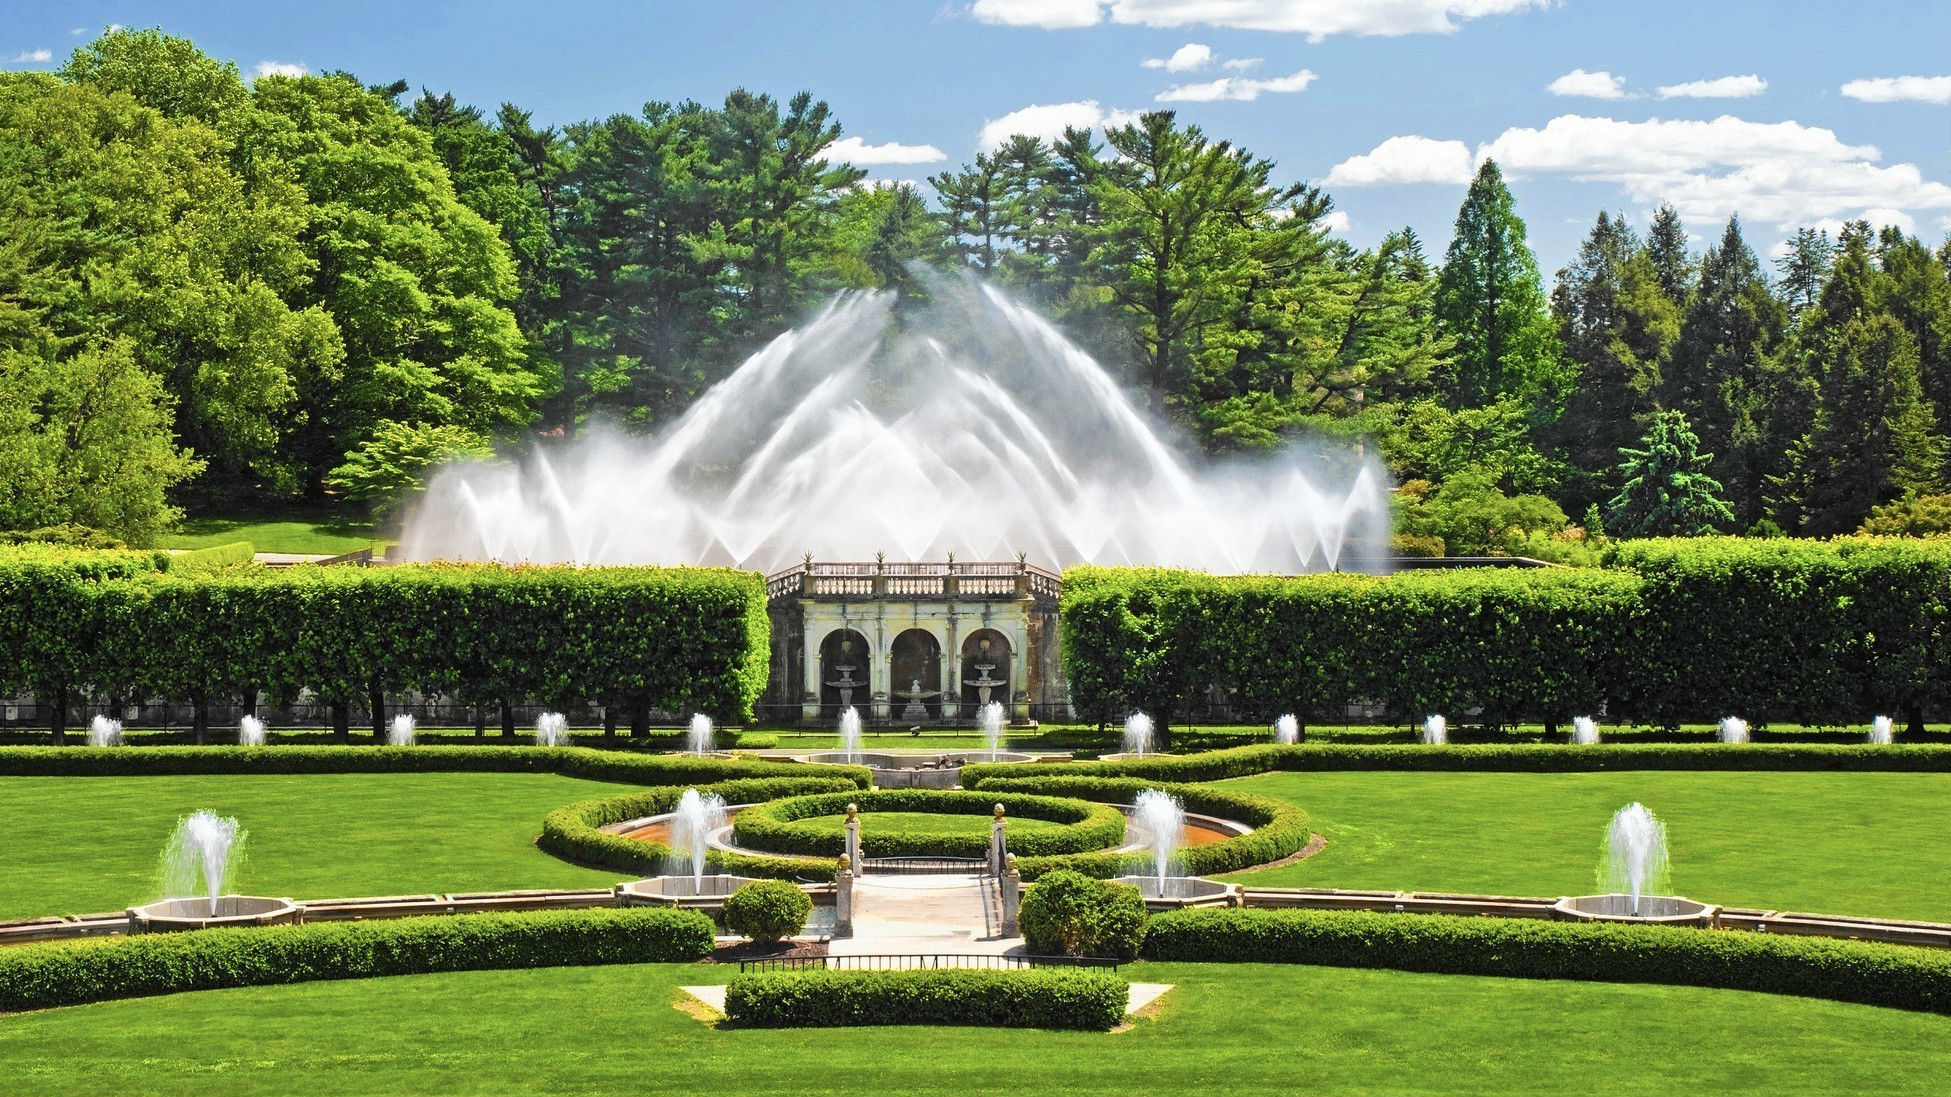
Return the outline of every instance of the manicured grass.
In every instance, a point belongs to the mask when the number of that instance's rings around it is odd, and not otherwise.
[[[248,833],[242,866],[232,885],[242,892],[310,898],[545,887],[601,886],[622,878],[617,874],[570,865],[533,846],[546,812],[578,800],[638,790],[631,786],[539,774],[503,773],[358,774],[48,778],[0,777],[0,919],[115,910],[159,897],[159,854],[179,818],[201,807],[237,817]]]
[[[1938,1095],[1951,1089],[1951,1017],[1725,990],[1502,979],[1308,967],[1143,964],[1126,969],[1134,980],[1175,983],[1156,1016],[1119,1035],[977,1028],[887,1027],[848,1030],[713,1030],[671,1008],[679,985],[726,981],[735,968],[652,966],[481,972],[231,990],[99,1004],[0,1018],[0,1094],[213,1095],[681,1093],[692,1094],[1131,1094],[1137,1092],[1252,1094],[1713,1094]]]
[[[246,540],[259,552],[335,555],[375,546],[381,542],[378,531],[369,524],[343,516],[321,515],[317,516],[274,516],[197,517],[185,519],[176,533],[162,535],[156,547],[185,549],[202,548]]]
[[[863,812],[859,814],[863,834],[875,834],[933,838],[953,836],[983,838],[991,832],[991,816],[980,815],[913,812]],[[809,831],[818,835],[838,837],[844,833],[845,816],[836,814],[797,820],[792,825],[797,830]],[[1067,828],[1066,824],[1012,815],[1008,823],[1008,833],[1014,836],[1046,833]]]
[[[1304,863],[1232,877],[1259,884],[1553,896],[1593,890],[1606,827],[1615,810],[1637,799],[1667,824],[1674,892],[1723,905],[1951,921],[1951,829],[1944,824],[1951,801],[1951,774],[1876,773],[1635,771],[1578,773],[1397,773],[1349,772],[1270,773],[1220,783],[1303,806],[1329,845]]]

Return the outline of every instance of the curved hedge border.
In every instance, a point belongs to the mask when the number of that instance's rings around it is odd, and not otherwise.
[[[1012,794],[997,795],[951,790],[899,789],[852,794],[816,795],[760,804],[739,813],[733,822],[733,834],[739,844],[782,853],[837,857],[844,853],[844,837],[798,826],[799,821],[840,814],[850,802],[865,812],[922,812],[989,817],[1000,802],[1009,815],[1064,824],[1060,830],[1009,837],[1008,847],[1019,856],[1086,852],[1116,846],[1125,839],[1124,813],[1104,805],[1040,795]],[[988,833],[964,836],[875,833],[871,827],[862,826],[863,855],[881,857],[926,856],[984,858],[989,853]]]
[[[1182,782],[1213,781],[1274,771],[1325,771],[1334,770],[1572,772],[1619,770],[1819,771],[1823,770],[1951,772],[1951,745],[1713,744],[1632,743],[1583,746],[1557,744],[1430,746],[1415,744],[1304,744],[1288,745],[1265,744],[1187,755],[1109,762],[1031,763],[972,763],[961,770],[964,787],[982,787],[998,779],[1061,776],[1137,777]]]
[[[1875,943],[1671,927],[1353,912],[1193,909],[1152,917],[1141,952],[1145,959],[1202,962],[1269,962],[1381,968],[1434,973],[1677,984],[1795,995],[1951,1014],[1951,955],[1932,950]]]
[[[711,954],[715,930],[709,918],[700,913],[657,908],[474,914],[130,936],[0,948],[0,1014],[111,999],[220,988],[438,972],[598,964],[694,962]]]
[[[1238,871],[1275,861],[1303,850],[1313,833],[1307,812],[1282,800],[1191,784],[1164,783],[1136,778],[1101,778],[1074,776],[1011,779],[991,778],[981,783],[980,792],[1027,792],[1129,804],[1146,789],[1158,789],[1178,798],[1187,810],[1247,823],[1256,828],[1247,834],[1180,851],[1177,864],[1189,875],[1208,875]],[[1102,852],[1018,858],[1017,867],[1026,881],[1050,871],[1068,869],[1099,878],[1152,872],[1153,862],[1150,852]]]
[[[673,786],[647,792],[583,801],[556,809],[545,816],[538,847],[572,862],[648,876],[668,871],[678,852],[666,844],[600,831],[605,825],[673,810],[686,788]],[[702,792],[716,793],[731,803],[759,801],[821,793],[837,793],[844,798],[859,794],[858,787],[845,777],[802,776],[736,780],[694,786]],[[835,874],[834,858],[765,857],[708,850],[706,863],[721,872],[764,878],[831,880]]]
[[[1113,973],[1039,969],[1024,971],[949,970],[913,971],[815,971],[740,975],[727,984],[726,1011],[732,1023],[760,1027],[804,1027],[915,1024],[971,1025],[1105,1031],[1122,1022],[1129,999],[1129,982]]]

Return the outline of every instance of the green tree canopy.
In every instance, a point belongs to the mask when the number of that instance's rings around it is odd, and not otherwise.
[[[1608,504],[1604,527],[1614,537],[1667,536],[1694,536],[1710,534],[1733,520],[1733,512],[1720,496],[1721,485],[1706,472],[1713,455],[1699,453],[1699,441],[1682,412],[1667,410],[1654,414],[1641,449],[1621,449],[1621,491]]]
[[[1455,400],[1463,406],[1483,406],[1505,395],[1519,396],[1532,405],[1550,401],[1565,383],[1557,342],[1536,261],[1528,245],[1524,223],[1516,213],[1514,200],[1495,162],[1487,159],[1477,172],[1456,218],[1454,235],[1445,256],[1436,297],[1436,315],[1444,331],[1454,339]]]

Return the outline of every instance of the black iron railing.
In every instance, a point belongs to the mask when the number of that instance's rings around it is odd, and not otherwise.
[[[903,875],[934,874],[985,873],[990,872],[990,863],[984,858],[926,857],[905,857],[867,858],[863,860],[863,871],[867,874]]]
[[[1121,962],[1113,957],[1093,957],[1042,956],[1018,954],[877,954],[836,956],[801,956],[739,960],[740,973],[788,970],[921,970],[954,969],[1015,970],[1061,967],[1099,969],[1118,972]]]

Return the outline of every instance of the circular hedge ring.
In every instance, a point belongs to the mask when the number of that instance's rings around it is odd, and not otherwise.
[[[1004,806],[1006,817],[1035,820],[1056,825],[1008,835],[1010,852],[1026,856],[1078,853],[1117,847],[1125,840],[1125,815],[1115,807],[1077,799],[1016,793],[984,793],[955,790],[900,789],[801,796],[767,802],[741,811],[733,820],[733,839],[740,847],[784,854],[838,857],[844,852],[844,833],[816,821],[842,814],[850,803],[865,813],[917,813],[989,817],[997,804]],[[988,827],[973,827],[969,834],[877,833],[871,823],[861,827],[863,855],[875,857],[922,856],[980,858],[988,856]]]

